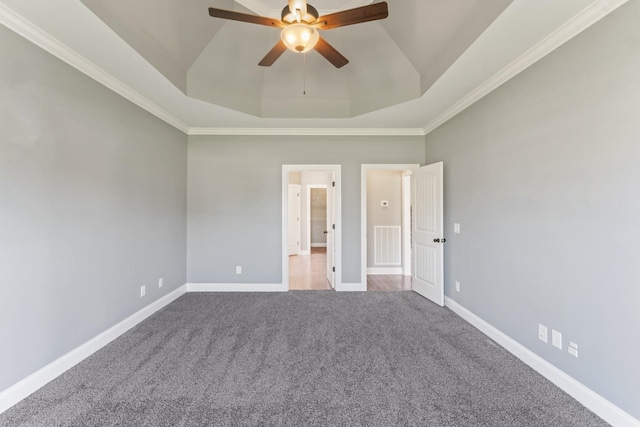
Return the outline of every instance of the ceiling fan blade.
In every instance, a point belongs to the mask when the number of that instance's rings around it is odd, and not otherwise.
[[[315,47],[315,50],[337,68],[340,68],[347,64],[349,61],[324,39],[320,37]]]
[[[317,22],[321,24],[317,28],[322,30],[326,30],[339,27],[377,20],[388,18],[388,7],[386,1],[374,4],[325,15],[318,18]]]
[[[281,28],[285,26],[282,22],[276,19],[264,17],[231,11],[222,9],[212,8],[212,6],[209,11],[210,16],[218,18],[244,22],[268,26],[278,27]]]
[[[267,54],[259,63],[258,65],[267,67],[272,65],[282,54],[287,48],[283,41],[281,39]]]

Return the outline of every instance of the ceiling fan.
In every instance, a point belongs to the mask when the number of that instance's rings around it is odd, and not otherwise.
[[[288,49],[295,52],[302,53],[314,49],[338,69],[350,62],[324,39],[319,35],[318,30],[325,30],[382,19],[388,17],[388,7],[386,2],[382,2],[338,12],[318,17],[318,11],[304,0],[288,0],[288,4],[282,11],[281,20],[209,7],[209,14],[213,17],[275,27],[282,28],[281,39],[267,54],[259,63],[260,66],[270,66]]]

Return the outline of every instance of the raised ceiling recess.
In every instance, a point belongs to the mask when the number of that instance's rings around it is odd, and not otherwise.
[[[209,16],[209,7],[280,19],[288,0],[190,0],[142,0],[111,2],[100,0],[81,0],[87,7],[187,96],[256,116],[268,118],[347,118],[419,98],[500,14],[513,0],[388,0],[388,18],[319,32],[320,36],[349,60],[348,64],[338,68],[313,49],[303,54],[286,50],[268,67],[257,65],[280,40],[281,28],[215,18]],[[311,2],[320,16],[377,3],[369,0],[316,0]]]

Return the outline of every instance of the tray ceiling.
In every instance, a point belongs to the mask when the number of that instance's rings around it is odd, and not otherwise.
[[[120,0],[107,2],[71,0],[56,3],[49,0],[0,0],[0,22],[4,25],[163,120],[191,135],[213,134],[246,135],[425,135],[616,9],[628,0],[514,0],[485,28],[476,29],[473,8],[493,1],[449,0],[389,1],[390,16],[387,20],[327,31],[326,35],[351,60],[349,73],[318,72],[328,65],[321,58],[307,55],[307,97],[301,97],[299,61],[293,53],[276,63],[281,72],[274,66],[266,79],[247,81],[246,87],[233,80],[226,85],[218,79],[229,74],[226,64],[210,64],[212,52],[228,50],[227,61],[247,62],[235,68],[234,80],[255,73],[256,62],[264,55],[255,39],[250,46],[232,41],[231,46],[215,39],[225,31],[234,34],[231,23],[217,22],[205,12],[209,6],[250,11],[264,15],[281,9],[276,0],[222,0],[178,2],[171,0]],[[446,14],[425,13],[431,7],[453,7],[454,2],[468,6],[469,23],[461,19],[458,27],[445,19]],[[389,70],[390,57],[377,55],[382,50],[391,53],[400,66],[391,70],[399,74],[381,76],[375,67]],[[434,43],[425,32],[438,27],[450,44]],[[366,92],[370,80],[395,87],[389,91],[385,87]],[[344,1],[332,0],[314,5],[324,12],[323,3],[332,10]],[[365,0],[352,0],[344,9],[370,3]],[[356,36],[343,43],[344,34],[353,29]],[[406,82],[397,82],[398,76],[410,74],[414,75]],[[442,49],[425,51],[422,47],[439,45]],[[201,93],[194,96],[190,91],[189,82]],[[213,77],[206,74],[206,66],[212,66]],[[380,46],[366,42],[374,39],[380,41]],[[461,34],[467,30],[476,33],[472,36]],[[349,77],[362,71],[357,80]]]

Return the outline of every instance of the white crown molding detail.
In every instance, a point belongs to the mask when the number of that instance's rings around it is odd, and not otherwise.
[[[0,413],[2,413],[68,370],[108,344],[153,314],[177,299],[186,292],[186,284],[182,286],[148,305],[110,328],[84,343],[12,386],[0,393]]]
[[[596,0],[588,7],[516,59],[485,82],[435,118],[424,127],[424,134],[426,135],[476,102],[530,66],[606,16],[627,2],[629,0]]]
[[[254,284],[232,283],[189,283],[185,286],[187,287],[187,292],[288,292],[288,287],[283,284],[253,283]]]
[[[31,42],[108,88],[182,132],[188,133],[189,127],[183,122],[117,79],[39,28],[35,26],[6,6],[0,3],[0,23]]]
[[[193,127],[188,130],[188,135],[193,136],[213,136],[217,135],[234,136],[425,136],[424,130],[420,128],[199,128]]]
[[[450,298],[445,296],[445,306],[475,327],[553,383],[600,417],[612,425],[622,427],[640,427],[640,421],[556,367],[502,332]]]

